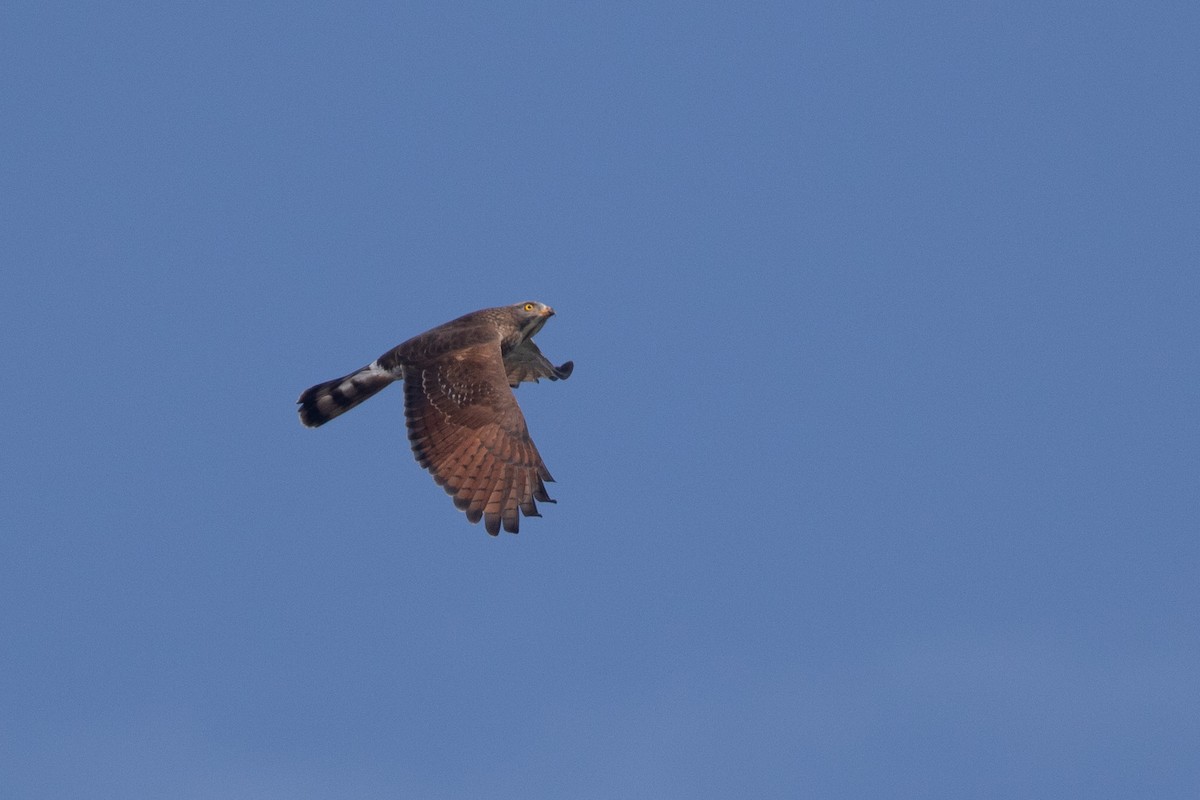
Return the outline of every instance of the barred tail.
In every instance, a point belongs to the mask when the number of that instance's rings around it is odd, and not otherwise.
[[[373,363],[346,376],[312,386],[301,394],[298,400],[300,421],[307,427],[317,427],[358,405],[396,380],[397,376]]]

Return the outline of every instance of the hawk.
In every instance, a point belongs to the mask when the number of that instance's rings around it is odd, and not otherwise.
[[[430,472],[472,524],[483,518],[486,531],[495,537],[502,527],[514,535],[519,529],[519,512],[527,517],[540,516],[535,501],[551,502],[543,482],[554,482],[532,440],[512,389],[526,381],[567,379],[574,368],[571,360],[556,367],[541,353],[532,338],[555,312],[540,302],[528,301],[476,311],[422,333],[386,352],[370,364],[346,376],[310,387],[298,399],[300,421],[306,426],[316,428],[363,402],[395,381],[403,380],[408,438],[418,464]]]

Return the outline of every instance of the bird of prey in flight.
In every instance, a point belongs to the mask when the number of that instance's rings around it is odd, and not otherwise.
[[[403,381],[408,436],[415,458],[453,498],[453,502],[473,524],[482,519],[488,534],[497,535],[501,527],[514,534],[519,530],[519,512],[527,517],[540,516],[535,501],[552,502],[543,483],[553,480],[529,434],[526,423],[512,390],[524,381],[567,379],[573,370],[573,361],[556,367],[541,353],[532,338],[555,312],[541,302],[526,302],[476,311],[422,333],[393,348],[368,365],[348,375],[310,387],[299,396],[299,418],[305,426],[318,427],[354,407],[396,381]]]

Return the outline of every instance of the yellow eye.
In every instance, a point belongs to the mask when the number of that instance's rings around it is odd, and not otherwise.
[[[533,311],[535,307],[536,306],[532,303],[528,303],[524,304],[524,310],[527,312]]]

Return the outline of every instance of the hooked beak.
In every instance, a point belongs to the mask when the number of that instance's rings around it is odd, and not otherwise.
[[[547,306],[540,312],[540,316],[547,318],[554,316],[555,312],[551,307]]]

